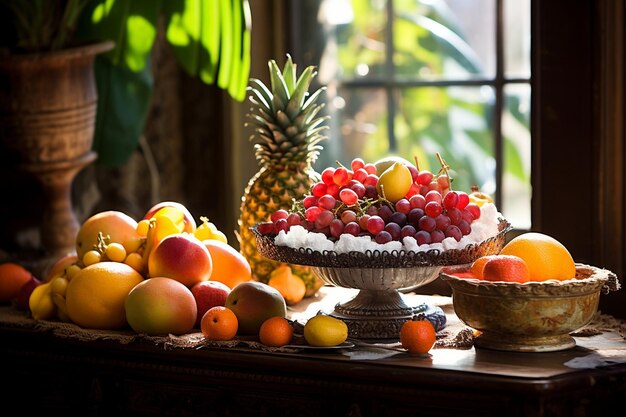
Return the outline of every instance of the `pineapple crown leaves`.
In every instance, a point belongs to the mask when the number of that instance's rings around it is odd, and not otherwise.
[[[322,147],[318,144],[326,138],[322,132],[329,127],[323,124],[329,116],[318,116],[325,104],[316,102],[327,88],[321,87],[309,96],[308,90],[317,72],[313,66],[307,67],[298,78],[296,66],[288,54],[287,60],[282,71],[274,60],[269,60],[270,89],[259,79],[251,79],[248,89],[251,93],[249,99],[255,105],[247,116],[254,126],[254,133],[249,139],[258,141],[255,145],[255,155],[262,164],[270,164],[285,165],[291,163],[305,162],[311,164],[316,160]]]

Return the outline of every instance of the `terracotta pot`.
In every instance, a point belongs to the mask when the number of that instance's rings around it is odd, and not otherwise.
[[[78,225],[71,202],[71,188],[74,177],[79,171],[96,158],[92,148],[97,106],[97,95],[93,63],[97,54],[110,50],[113,46],[113,42],[101,42],[49,53],[8,55],[0,60],[0,161],[6,166],[14,166],[35,176],[43,186],[46,204],[41,232],[41,243],[46,254],[57,255],[73,251]]]
[[[93,62],[96,55],[112,48],[112,42],[105,42],[49,53],[14,55],[0,59],[0,125],[3,129],[1,136],[4,148],[8,151],[10,160],[28,163],[67,161],[83,155],[91,150],[96,113],[97,97],[93,67]]]

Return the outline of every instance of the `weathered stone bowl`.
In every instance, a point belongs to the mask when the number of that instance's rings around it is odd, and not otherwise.
[[[450,274],[467,270],[470,265],[442,268],[439,277],[450,285],[454,310],[459,319],[468,326],[480,332],[475,341],[475,346],[507,351],[528,352],[540,352],[564,350],[574,347],[576,343],[570,333],[583,327],[590,322],[597,311],[601,294],[619,288],[619,282],[614,274],[607,270],[583,264],[576,264],[576,278],[568,280],[520,283],[508,282],[494,282],[475,279],[461,278]]]

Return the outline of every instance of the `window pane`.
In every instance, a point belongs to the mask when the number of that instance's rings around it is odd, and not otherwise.
[[[387,22],[386,1],[366,0],[319,0],[305,2],[311,7],[310,14],[316,10],[311,4],[319,3],[318,22],[325,30],[326,34],[320,66],[320,75],[322,79],[337,78],[343,80],[351,80],[375,77],[383,78],[385,74],[385,54],[386,30],[385,26]]]
[[[336,166],[336,160],[347,165],[356,157],[361,157],[373,163],[379,156],[389,152],[389,142],[387,128],[387,94],[383,88],[340,88],[335,95],[330,89],[327,108],[331,117],[329,121],[330,130],[325,133],[330,138],[322,143],[323,149],[315,167],[323,169],[328,166]]]
[[[436,156],[438,152],[452,169],[453,188],[468,192],[474,184],[484,192],[495,193],[495,160],[491,120],[493,97],[493,90],[489,87],[417,87],[395,91],[393,96],[396,115],[393,121],[395,140],[390,143],[388,132],[388,97],[383,88],[345,88],[338,90],[337,97],[329,97],[329,108],[331,113],[329,140],[323,143],[324,148],[318,162],[320,167],[335,165],[336,160],[345,164],[355,157],[361,157],[371,162],[390,154],[400,155],[411,161],[418,160],[419,168],[438,172],[441,166]]]
[[[466,79],[474,76],[493,77],[495,73],[495,0],[461,0],[431,1],[397,0],[394,3],[395,12],[394,29],[394,62],[398,77],[405,78],[439,79],[456,78]]]
[[[503,154],[503,178],[501,211],[514,227],[523,229],[531,227],[531,188],[530,181],[531,145],[529,125],[530,115],[530,86],[526,84],[513,84],[505,87],[505,110],[502,117],[502,126],[504,139]]]
[[[509,78],[530,78],[530,0],[504,0],[504,23],[505,59],[505,75]]]
[[[441,168],[436,153],[440,154],[453,170],[453,188],[469,192],[474,185],[484,192],[497,197],[504,215],[518,228],[530,228],[530,136],[529,127],[530,85],[526,83],[506,85],[503,92],[503,115],[495,115],[496,89],[503,87],[489,81],[496,75],[496,5],[503,1],[504,67],[507,77],[530,78],[529,42],[530,0],[305,0],[297,3],[299,26],[301,65],[316,65],[320,71],[316,82],[327,87],[327,105],[325,110],[330,116],[330,130],[316,168],[348,163],[357,156],[371,162],[394,153],[414,162],[416,157],[420,168],[437,172]],[[478,79],[481,85],[459,85],[455,81]],[[502,160],[497,160],[496,149],[502,149]],[[393,11],[393,23],[386,18]],[[502,126],[502,135],[493,129]],[[493,124],[495,116],[502,122]],[[496,140],[503,141],[497,148]]]
[[[439,153],[452,169],[453,189],[469,192],[472,185],[476,185],[485,192],[494,192],[495,161],[491,120],[493,97],[493,90],[488,87],[430,87],[405,89],[400,95],[398,113],[395,119],[395,133],[397,140],[397,153],[411,161],[417,156],[420,169],[427,169],[435,173],[442,167],[435,154]]]

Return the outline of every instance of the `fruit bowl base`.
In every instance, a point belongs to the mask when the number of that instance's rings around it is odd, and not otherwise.
[[[329,315],[345,322],[348,327],[348,338],[371,341],[399,341],[400,330],[405,321],[412,319],[416,316],[422,316],[431,322],[438,332],[446,326],[446,316],[441,308],[423,303],[413,306],[407,305],[402,296],[397,290],[382,291],[361,289],[354,298],[346,302],[336,304],[334,309]]]
[[[375,341],[397,341],[403,324],[417,315],[422,315],[433,323],[436,331],[442,330],[446,323],[445,313],[439,308],[424,304],[414,305],[407,305],[401,293],[412,290],[433,281],[437,276],[442,267],[433,265],[419,267],[405,268],[338,268],[313,266],[313,271],[323,280],[329,284],[340,287],[358,289],[358,294],[348,301],[336,304],[334,310],[330,315],[345,322],[348,327],[348,337],[355,339]]]

